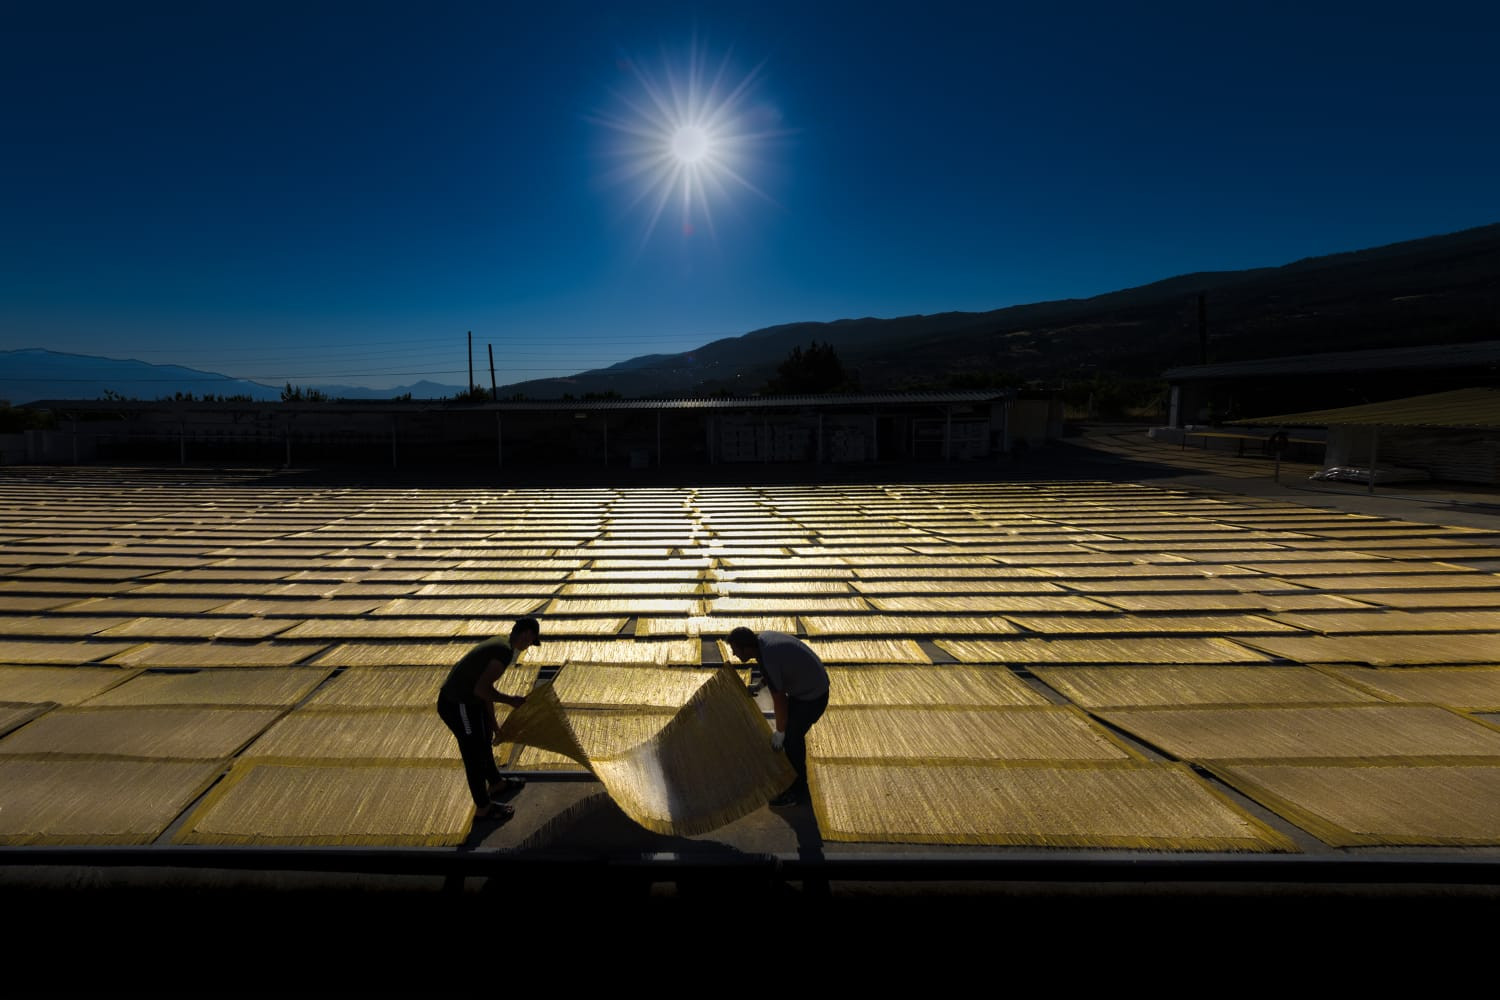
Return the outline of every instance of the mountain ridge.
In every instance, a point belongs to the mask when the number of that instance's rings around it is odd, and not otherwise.
[[[986,311],[790,322],[717,339],[684,353],[643,355],[564,377],[513,382],[497,388],[500,398],[616,393],[626,397],[754,393],[791,350],[815,340],[831,344],[866,391],[929,388],[966,376],[1002,373],[1013,380],[1081,378],[1104,372],[1122,378],[1155,379],[1167,368],[1206,361],[1251,360],[1275,355],[1500,339],[1500,223],[1373,247],[1305,258],[1274,267],[1188,273],[1093,296],[1018,304]],[[168,398],[176,391],[280,398],[280,388],[172,366],[149,366]],[[410,391],[414,399],[458,395],[464,388],[426,382],[379,391],[355,386],[307,386],[335,398],[390,399]],[[16,392],[12,366],[21,352],[0,352],[0,398],[95,398],[103,393]],[[192,374],[199,389],[160,381],[167,368]],[[1198,295],[1207,302],[1207,339],[1199,336]],[[73,381],[53,380],[53,386],[92,384],[77,375]]]

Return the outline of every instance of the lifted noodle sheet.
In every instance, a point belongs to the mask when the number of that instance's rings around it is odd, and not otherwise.
[[[794,775],[784,756],[769,749],[769,727],[733,668],[724,666],[702,685],[654,736],[633,746],[589,749],[580,734],[551,684],[543,684],[502,724],[501,739],[559,753],[586,766],[600,779],[609,795],[632,820],[657,833],[686,836],[707,832],[756,810],[792,782]]]

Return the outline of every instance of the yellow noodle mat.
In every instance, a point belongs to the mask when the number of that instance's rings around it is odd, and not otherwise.
[[[715,598],[705,601],[705,608],[711,615],[741,615],[863,612],[870,610],[870,605],[862,598],[856,596],[842,597],[804,597],[796,598],[740,597],[729,596]]]
[[[56,703],[46,702],[32,703],[0,702],[0,737],[57,707]]]
[[[1440,664],[1500,665],[1500,633],[1480,634],[1453,634],[1423,633],[1411,635],[1387,635],[1241,637],[1238,642],[1280,657],[1302,663],[1366,663],[1377,666]]]
[[[286,630],[277,637],[283,640],[310,639],[372,640],[379,639],[466,638],[471,639],[507,634],[513,620],[509,618],[487,619],[463,618],[441,619],[389,618],[379,620],[364,618],[307,621]],[[627,622],[626,617],[587,619],[548,619],[544,626],[546,637],[617,635]]]
[[[793,633],[797,631],[796,618],[792,616],[696,616],[683,618],[659,618],[643,617],[637,620],[636,636],[641,638],[692,636],[722,636],[739,627],[746,627],[754,631],[772,630]]]
[[[1401,548],[1400,553],[1403,558],[1426,559],[1440,561],[1479,559],[1491,560],[1500,558],[1500,548],[1470,544],[1456,541],[1449,547],[1422,548],[1414,546]]]
[[[999,634],[1015,633],[1018,629],[1006,619],[997,617],[968,616],[909,615],[895,616],[869,614],[860,616],[803,616],[801,620],[808,636],[887,635]]]
[[[813,762],[809,772],[820,834],[829,841],[1204,851],[1295,851],[1290,840],[1256,820],[1181,765],[1145,764],[1087,767],[1044,767],[997,764],[936,765],[889,762]]]
[[[130,679],[135,672],[109,667],[0,666],[0,700],[12,702],[52,702],[62,705],[78,704]]]
[[[286,632],[293,623],[284,619],[240,618],[225,618],[196,616],[189,618],[138,618],[103,631],[99,634],[105,638],[164,639],[183,638],[208,640],[217,639],[231,639],[250,640],[267,638]]]
[[[268,668],[220,668],[189,673],[157,673],[135,672],[130,681],[86,701],[86,707],[161,706],[177,705],[290,707],[300,701],[329,675],[329,669],[312,667]]]
[[[467,616],[482,616],[499,617],[527,615],[540,609],[546,602],[547,598],[523,598],[476,597],[472,598],[404,598],[386,603],[379,603],[370,613],[376,615],[421,615],[462,617]]]
[[[8,664],[19,665],[26,664],[71,666],[97,662],[132,649],[137,643],[129,642],[7,641],[0,645],[0,657]]]
[[[228,603],[229,598],[217,597],[194,599],[179,599],[130,596],[112,596],[85,600],[54,609],[70,612],[86,612],[90,614],[171,616],[176,615],[194,615],[210,611]]]
[[[47,612],[61,607],[69,602],[69,598],[63,595],[55,595],[48,597],[7,596],[0,593],[0,610],[8,614],[23,614]]]
[[[518,771],[550,771],[583,773],[588,772],[588,768],[564,755],[530,746],[522,746],[508,769]]]
[[[1098,712],[1100,718],[1177,757],[1194,760],[1265,760],[1351,758],[1409,758],[1415,760],[1454,757],[1500,757],[1500,729],[1438,707],[1411,705],[1357,705],[1295,708],[1251,706],[1209,708],[1118,709]]]
[[[282,712],[270,709],[158,707],[133,708],[62,708],[48,713],[0,741],[0,755],[64,755],[72,757],[119,757],[176,759],[222,759],[232,755],[270,725]]]
[[[1269,576],[1252,575],[1214,578],[1182,577],[1147,579],[1072,579],[1065,581],[1068,589],[1103,598],[1111,594],[1140,594],[1211,593],[1224,592],[1247,593],[1282,590],[1295,590],[1294,586],[1281,579]]]
[[[1201,637],[1061,639],[937,640],[935,644],[963,663],[1109,663],[1132,664],[1161,663],[1186,664],[1267,662],[1268,658],[1227,640]]]
[[[132,590],[139,584],[132,582],[120,582],[106,583],[33,579],[0,579],[0,593],[28,596],[49,596],[60,602],[79,602],[75,604],[68,603],[63,605],[72,608],[85,609],[94,613],[129,613],[95,603],[108,599],[96,596],[101,594],[110,595]]]
[[[701,583],[705,572],[699,569],[681,570],[638,570],[580,570],[569,575],[568,582],[575,583],[623,582],[630,583],[668,582],[675,583]]]
[[[1261,594],[1250,593],[1188,594],[1098,595],[1094,600],[1121,610],[1133,612],[1160,611],[1225,611],[1274,612],[1324,609],[1333,610],[1348,610],[1370,606],[1351,599],[1309,592]]]
[[[1488,632],[1500,635],[1500,611],[1448,611],[1406,612],[1377,608],[1370,608],[1359,612],[1333,613],[1285,613],[1277,616],[1277,620],[1299,628],[1328,635],[1341,634],[1456,632]]]
[[[1257,576],[1258,572],[1231,565],[1190,562],[1160,562],[1156,563],[1117,565],[1044,567],[1039,572],[1066,583],[1072,580],[1087,579],[1118,579],[1197,578],[1242,577]]]
[[[240,754],[241,759],[275,759],[285,761],[331,760],[382,761],[458,759],[459,752],[454,738],[434,708],[304,708],[281,718]],[[503,720],[510,709],[501,704],[496,706],[497,719]],[[495,752],[503,757],[509,750],[502,747]]]
[[[831,706],[940,706],[971,707],[1047,705],[1048,701],[1007,669],[1000,667],[930,666],[925,667],[877,666],[833,667],[829,669]]]
[[[562,754],[589,767],[621,810],[644,828],[670,835],[692,835],[707,832],[757,809],[792,782],[794,775],[784,755],[769,748],[769,727],[735,671],[727,666],[720,668],[663,727],[643,743],[617,738],[609,745],[610,726],[595,734],[581,733],[573,720],[580,713],[564,709],[551,684],[542,684],[502,726],[501,738]]]
[[[547,605],[546,612],[547,616],[586,615],[674,615],[691,616],[703,613],[703,601],[696,599],[668,598],[643,598],[630,599],[572,598],[556,598]]]
[[[1267,574],[1292,578],[1304,576],[1373,576],[1405,578],[1407,574],[1452,574],[1464,567],[1432,562],[1408,561],[1404,559],[1381,558],[1352,561],[1321,560],[1296,562],[1279,560],[1262,563],[1248,560],[1240,564],[1245,569]]]
[[[1357,594],[1357,600],[1367,604],[1401,609],[1462,608],[1500,609],[1500,588],[1490,588],[1464,591],[1392,592],[1374,592]]]
[[[1332,676],[1395,701],[1440,705],[1466,712],[1500,712],[1500,667],[1450,667],[1382,668],[1325,666],[1320,668]]]
[[[0,759],[0,844],[8,846],[78,844],[111,845],[143,845],[155,841],[176,818],[219,775],[222,765],[216,762],[158,762],[114,760],[76,760]]]
[[[514,596],[511,587],[523,584],[529,592],[552,592],[577,571],[569,569],[541,570],[521,570],[498,568],[481,570],[447,569],[425,571],[417,575],[422,586],[415,592],[417,596],[449,597],[458,596]],[[390,578],[376,570],[367,570],[360,577],[366,580]]]
[[[407,596],[418,599],[457,598],[504,598],[549,596],[557,593],[563,583],[559,579],[497,583],[492,582],[426,583]]]
[[[314,599],[280,598],[249,598],[238,600],[226,600],[213,608],[214,614],[261,616],[289,618],[311,618],[323,616],[346,615],[353,616],[369,613],[387,602],[380,598],[335,598]]]
[[[1081,707],[1089,709],[1109,707],[1156,707],[1261,704],[1347,704],[1353,702],[1377,702],[1381,699],[1312,669],[1292,666],[1171,665],[1157,666],[1060,667],[1050,666],[1033,668],[1034,675]]]
[[[666,665],[697,666],[701,661],[701,644],[696,638],[635,641],[628,639],[596,641],[580,640],[544,641],[542,645],[531,648],[524,653],[524,662],[530,665],[559,666],[568,663]]]
[[[930,663],[931,659],[914,639],[861,639],[855,640],[811,639],[807,644],[825,663],[872,664]],[[727,662],[732,654],[725,643],[721,643],[721,655]]]
[[[308,708],[430,708],[435,705],[440,687],[451,668],[447,666],[431,667],[354,667],[345,669],[314,693],[307,703]],[[503,693],[523,696],[529,692],[539,674],[536,665],[512,664],[502,674],[495,687]]]
[[[552,683],[557,699],[566,706],[655,706],[676,708],[686,703],[701,686],[715,675],[717,669],[573,663],[561,668]]]
[[[908,597],[871,597],[870,602],[877,610],[889,612],[1008,614],[1018,612],[1104,612],[1112,609],[1096,600],[1079,596],[1059,596],[930,596]]]
[[[916,762],[963,760],[1053,761],[1066,760],[1131,760],[1131,753],[1074,707],[1051,706],[1008,708],[960,708],[921,706],[838,707],[829,709],[807,735],[808,755],[825,759],[910,760]]]
[[[464,842],[474,810],[460,763],[454,761],[394,766],[253,762],[237,764],[194,811],[174,838],[176,843],[245,846],[451,846]]]
[[[1289,764],[1212,765],[1212,771],[1224,781],[1335,847],[1387,845],[1500,845],[1500,765],[1417,765],[1405,764],[1335,765]]]
[[[745,581],[715,580],[706,584],[706,593],[721,596],[750,597],[770,597],[792,595],[848,595],[852,593],[849,583],[835,580],[774,581],[762,580]]]
[[[1076,634],[1155,633],[1220,635],[1294,631],[1293,627],[1265,617],[1247,614],[1231,615],[1181,615],[1109,614],[1080,616],[1040,616],[1014,615],[1012,621],[1030,631],[1047,634]]]
[[[920,580],[923,586],[941,584],[945,587],[949,581],[962,588],[965,580],[1026,583],[1033,585],[1044,591],[1053,591],[1055,587],[1043,580],[1008,581],[995,579],[999,577],[1012,577],[1017,574],[1013,568],[997,565],[975,566],[954,566],[934,559],[929,564],[918,566],[891,566],[873,567],[865,565],[854,566],[850,572],[857,574],[856,589],[865,589],[858,585],[862,582],[875,582],[879,580]],[[1025,575],[1029,577],[1038,575],[1028,569]]]
[[[128,620],[121,618],[98,618],[90,616],[2,616],[0,620],[0,637],[15,637],[29,639],[48,637],[59,637],[84,638],[123,624]]]
[[[881,596],[909,597],[930,594],[938,597],[949,596],[977,596],[993,594],[1020,595],[1061,595],[1065,591],[1055,583],[1037,580],[940,579],[907,577],[899,579],[854,580],[852,584],[856,590],[874,600]]]
[[[667,597],[696,597],[703,593],[704,585],[697,581],[685,582],[644,581],[637,583],[615,582],[593,582],[569,583],[562,587],[559,597],[623,597],[635,595],[658,598]]]
[[[306,621],[286,629],[279,637],[284,640],[315,639],[355,640],[449,638],[502,634],[508,630],[508,621],[475,621],[471,619],[432,619],[390,618],[382,620],[360,618],[356,619],[330,619]]]
[[[108,582],[130,582],[139,581],[154,574],[156,568],[149,566],[112,568],[83,566],[76,564],[44,566],[33,569],[21,570],[13,574],[15,579],[25,581],[48,579],[62,579],[87,583],[99,581]]]
[[[347,643],[335,646],[314,661],[313,665],[324,667],[421,666],[453,665],[475,645],[473,638],[460,642],[391,642]]]
[[[1500,586],[1500,575],[1476,571],[1468,574],[1422,574],[1375,576],[1353,575],[1341,576],[1277,574],[1283,579],[1301,586],[1339,593],[1361,593],[1365,591],[1461,590],[1466,589],[1479,589],[1492,590]]]
[[[268,642],[249,644],[186,641],[179,643],[149,643],[135,647],[113,658],[108,662],[119,666],[153,668],[272,667],[285,667],[295,665],[326,649],[327,643]]]
[[[592,762],[622,755],[648,744],[664,730],[680,709],[657,706],[567,706],[556,700],[550,689],[544,685],[539,691],[543,704],[554,705],[561,714],[558,718],[566,727],[568,741],[546,749],[533,745],[523,745],[515,768],[536,767],[589,768]]]

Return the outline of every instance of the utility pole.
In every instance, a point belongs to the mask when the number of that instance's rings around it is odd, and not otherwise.
[[[488,348],[490,373],[492,386],[491,397],[492,401],[497,401],[497,392],[493,354],[493,345],[489,343]]]
[[[472,346],[472,331],[468,331],[468,381],[465,392],[466,394],[472,390],[474,386],[473,371]]]
[[[1208,338],[1206,314],[1206,297],[1204,293],[1198,293],[1198,320],[1200,351],[1200,364],[1208,364]]]

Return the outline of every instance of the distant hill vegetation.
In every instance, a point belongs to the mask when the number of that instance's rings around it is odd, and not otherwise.
[[[1500,223],[1450,234],[1253,270],[1188,274],[1091,298],[1035,303],[982,312],[786,324],[714,341],[685,354],[643,356],[566,378],[534,380],[500,386],[499,396],[541,399],[611,393],[626,397],[755,393],[786,380],[782,367],[794,350],[820,344],[835,351],[849,386],[871,391],[1026,383],[1154,383],[1168,367],[1320,352],[1500,339]],[[176,391],[280,399],[281,389],[168,366],[132,370],[135,388],[108,385],[96,359],[43,351],[0,352],[0,397],[18,403],[47,398],[98,398],[106,388],[142,399],[169,397]],[[387,391],[347,386],[312,386],[332,398],[434,398],[462,393],[464,388],[420,383]],[[1198,296],[1204,296],[1208,338],[1200,341]],[[38,355],[46,355],[47,371],[31,376]]]
[[[613,390],[625,396],[755,392],[767,383],[793,349],[817,342],[833,346],[850,377],[864,391],[1087,379],[1156,380],[1167,367],[1311,353],[1500,339],[1500,223],[1451,234],[1300,261],[1274,268],[1188,274],[1096,297],[1027,304],[986,312],[789,324],[709,343],[685,355],[651,355],[561,380],[538,380],[502,387],[501,396],[520,392],[535,398]],[[1207,345],[1200,343],[1198,295],[1205,299]]]

